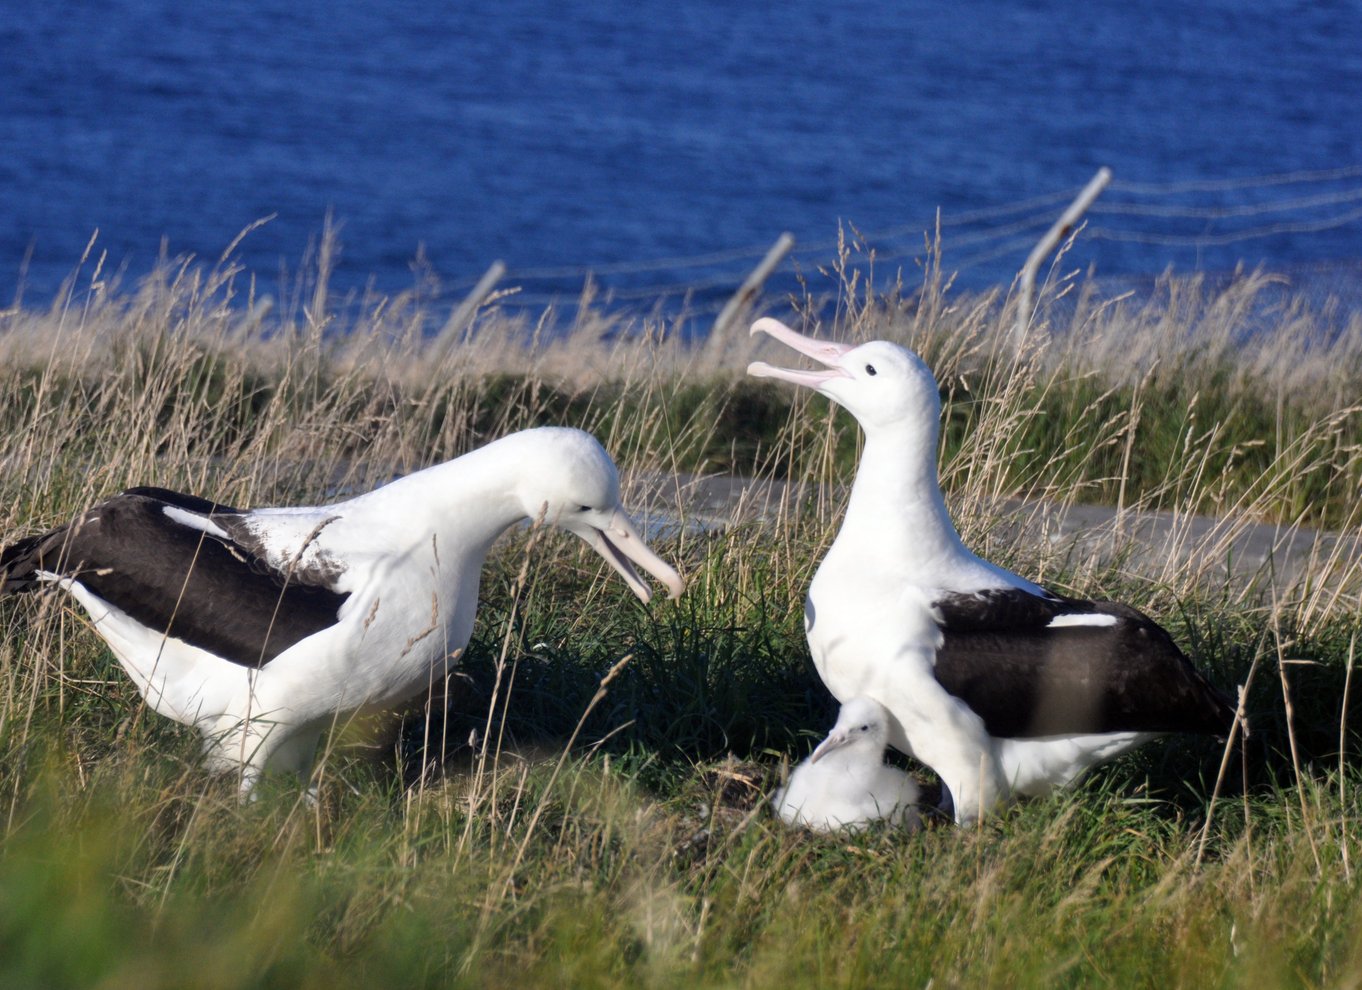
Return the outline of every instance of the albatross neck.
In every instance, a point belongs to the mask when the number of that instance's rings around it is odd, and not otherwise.
[[[848,784],[859,784],[868,780],[882,765],[883,746],[877,751],[863,743],[836,750],[823,757],[818,766],[826,768],[826,772],[834,774],[836,778]]]
[[[449,540],[466,547],[489,547],[506,529],[527,516],[516,490],[524,465],[506,449],[498,450],[494,445],[473,451],[451,461],[429,467],[399,479],[356,500],[364,509],[400,515],[404,526],[413,533],[436,534],[442,542]]]
[[[839,539],[845,536],[891,550],[911,550],[913,558],[929,560],[966,553],[948,513],[938,482],[935,423],[930,429],[896,424],[866,431],[865,443]]]

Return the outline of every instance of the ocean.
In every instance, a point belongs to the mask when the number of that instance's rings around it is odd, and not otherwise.
[[[1115,174],[1064,263],[1114,279],[1148,279],[1158,273],[1264,265],[1325,286],[1357,285],[1362,248],[1362,7],[1353,3],[1146,0],[1145,4],[992,0],[954,4],[857,0],[734,4],[719,0],[494,4],[271,0],[196,5],[177,0],[30,4],[0,25],[0,203],[0,304],[45,305],[76,268],[92,235],[105,272],[133,284],[164,255],[215,262],[242,229],[267,216],[234,252],[262,291],[287,292],[330,218],[342,245],[330,284],[339,293],[422,291],[435,305],[456,302],[493,260],[502,259],[525,307],[577,296],[589,274],[604,299],[715,310],[782,230],[797,238],[779,278],[824,281],[841,233],[875,249],[877,277],[918,281],[925,237],[941,222],[943,265],[963,288],[1009,282],[1046,226],[1100,166]]]

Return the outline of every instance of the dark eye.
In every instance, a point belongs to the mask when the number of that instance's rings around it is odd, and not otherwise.
[[[578,511],[587,512],[593,511],[591,506],[587,505],[581,505]]]
[[[860,731],[867,732],[871,729],[869,724],[865,724],[860,727]]]
[[[865,370],[869,376],[873,376],[877,374],[877,372],[874,366],[870,364],[865,365]]]

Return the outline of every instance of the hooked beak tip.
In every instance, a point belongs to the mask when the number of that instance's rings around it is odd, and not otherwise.
[[[685,589],[685,582],[677,575],[670,578],[665,578],[655,575],[667,588],[665,600],[674,602],[679,600]],[[644,604],[649,604],[654,596],[654,592],[648,585],[640,583],[634,590],[636,594]]]
[[[668,567],[667,573],[654,575],[667,589],[666,599],[674,602],[679,600],[685,590],[686,582],[674,568]]]

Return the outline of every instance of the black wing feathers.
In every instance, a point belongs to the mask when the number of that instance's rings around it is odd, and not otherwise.
[[[995,737],[1020,738],[1126,731],[1228,733],[1235,709],[1188,661],[1165,630],[1137,610],[1117,603],[1041,598],[1022,591],[999,591],[978,595],[953,595],[935,604],[942,619],[943,644],[937,652],[935,674],[941,685],[982,717],[989,733]],[[1112,617],[1110,624],[1050,625],[1061,615]]]
[[[945,595],[932,604],[940,616],[943,629],[952,632],[1009,631],[1029,627],[1044,628],[1060,613],[1093,612],[1094,603],[1061,598],[1051,595],[1035,595],[1020,589],[988,589],[977,593]]]
[[[41,552],[43,544],[53,534],[41,534],[21,539],[0,551],[0,593],[11,593],[29,590],[37,583],[34,572],[37,568],[36,562]]]
[[[241,515],[242,510],[209,500],[198,496],[190,495],[155,486],[138,486],[123,491],[122,496],[141,496],[153,499],[165,504],[203,515]]]
[[[76,578],[96,595],[149,628],[172,636],[249,668],[262,666],[302,639],[333,625],[348,595],[308,582],[303,575],[284,576],[241,546],[169,519],[162,510],[167,503],[197,513],[231,514],[237,511],[205,500],[157,489],[133,489],[94,508],[69,526],[18,543],[4,553],[3,561],[16,563],[5,585],[33,580],[32,571],[41,569]]]

